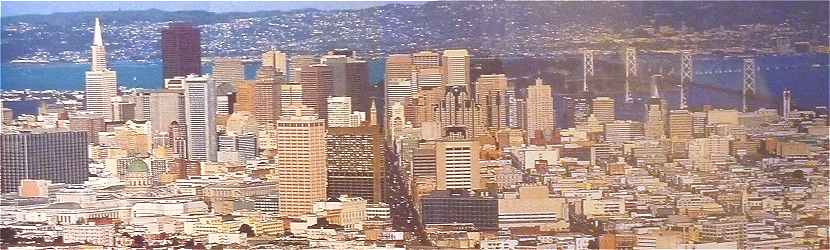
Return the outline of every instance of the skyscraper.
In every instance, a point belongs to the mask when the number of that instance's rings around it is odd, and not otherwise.
[[[348,94],[352,99],[352,109],[357,111],[368,112],[370,104],[369,101],[371,95],[370,91],[372,87],[369,81],[369,73],[368,62],[361,60],[350,60],[346,65],[346,69],[348,88]]]
[[[159,133],[168,131],[170,124],[174,121],[180,124],[185,124],[185,115],[186,115],[183,91],[179,90],[161,90],[150,94],[150,118],[152,129],[152,133]]]
[[[316,59],[310,55],[295,55],[290,58],[289,64],[288,68],[289,68],[288,76],[289,78],[289,82],[294,83],[299,83],[300,81],[302,69],[310,65],[317,63]]]
[[[427,69],[434,68],[439,68],[440,66],[441,57],[440,54],[430,51],[420,51],[422,52],[413,53],[412,58],[414,69],[415,70]]]
[[[582,126],[587,125],[590,114],[590,106],[588,92],[580,91],[571,97],[568,102],[568,118],[569,122],[568,126],[571,127]]]
[[[335,128],[329,128],[327,135],[328,196],[335,197],[346,194],[347,195],[361,197],[371,202],[380,202],[384,199],[382,195],[384,171],[384,159],[383,138],[379,126],[363,126],[350,128],[339,127]]]
[[[596,118],[599,123],[604,124],[612,122],[616,119],[615,116],[615,100],[611,98],[607,97],[597,97],[593,99],[591,107],[591,112]]]
[[[321,58],[321,64],[328,65],[332,72],[333,83],[332,90],[333,95],[338,96],[345,96],[350,94],[349,89],[348,79],[348,75],[346,70],[347,64],[350,59],[344,55],[326,55]]]
[[[212,77],[214,81],[217,85],[224,83],[235,84],[244,79],[244,65],[241,59],[231,58],[215,58],[213,62],[213,66]]]
[[[298,84],[281,84],[280,99],[280,110],[287,110],[290,106],[295,105],[299,105],[303,103],[303,91],[302,85]]]
[[[282,76],[273,66],[261,66],[257,73],[257,78],[255,82],[254,101],[255,116],[258,124],[262,126],[267,125],[274,126],[280,115],[281,105],[280,99],[282,80]]]
[[[188,143],[187,151],[189,160],[196,161],[216,161],[217,152],[216,115],[216,97],[215,93],[216,85],[209,75],[204,76],[188,75],[184,81],[186,115],[185,115]]]
[[[532,138],[536,138],[537,131],[544,133],[551,133],[556,128],[554,112],[553,101],[551,86],[543,83],[541,78],[537,78],[534,85],[528,86],[527,90],[526,109],[526,123],[529,142]]]
[[[81,131],[86,132],[88,142],[98,144],[98,132],[106,132],[105,119],[100,115],[94,113],[88,112],[78,112],[73,114],[69,116],[70,124],[70,131]]]
[[[327,119],[327,114],[326,99],[333,94],[333,73],[330,66],[323,64],[314,64],[302,68],[300,79],[300,83],[302,86],[303,100],[303,104],[315,110],[321,119]]]
[[[163,69],[163,75],[165,79],[193,74],[201,75],[201,59],[200,30],[189,23],[171,23],[167,28],[162,30],[161,38]]]
[[[262,67],[272,67],[284,77],[288,75],[288,57],[286,53],[281,52],[277,50],[269,50],[262,54]]]
[[[328,127],[350,127],[350,121],[352,110],[351,97],[335,96],[327,98],[328,117],[327,122]]]
[[[410,54],[394,54],[388,56],[385,62],[385,72],[384,79],[386,84],[392,83],[396,83],[402,79],[407,80],[411,80],[412,71],[413,69],[412,58]]]
[[[458,50],[444,50],[442,57],[442,66],[445,78],[446,85],[466,85],[470,83],[470,55],[466,49],[462,49]]]
[[[669,114],[669,132],[670,138],[674,141],[685,141],[693,138],[693,127],[692,114],[687,110],[671,110]]]
[[[86,103],[86,110],[104,116],[105,119],[112,119],[112,113],[111,98],[117,96],[118,92],[117,87],[117,79],[116,72],[108,69],[106,50],[103,41],[102,34],[103,30],[99,19],[96,17],[93,44],[91,47],[91,70],[86,72],[85,94],[84,98]]]
[[[612,144],[622,144],[626,142],[629,142],[643,139],[643,127],[642,123],[634,121],[622,121],[618,120],[611,123],[604,124],[605,136],[605,142]]]
[[[478,141],[444,141],[436,144],[436,189],[440,190],[453,189],[460,189],[473,190],[482,188],[480,180],[480,163],[479,159],[480,147]]]
[[[483,123],[489,128],[493,130],[497,130],[507,128],[507,108],[505,100],[507,87],[507,77],[503,74],[498,74],[494,75],[481,75],[476,82],[475,87],[476,99],[477,103],[481,106],[485,115],[479,118],[484,119]]]
[[[277,124],[278,157],[279,163],[278,169],[279,175],[279,181],[278,192],[280,196],[280,203],[279,208],[281,216],[298,216],[312,212],[314,202],[326,200],[327,174],[326,137],[325,121],[318,118],[312,114],[303,113],[301,106],[293,106],[296,110],[293,115],[283,115]]]
[[[88,162],[88,141],[86,132],[36,131],[38,132],[6,133],[0,134],[0,183],[0,192],[4,193],[17,191],[21,180],[26,179],[49,180],[55,183],[80,184],[87,180],[89,175]]]
[[[645,137],[649,139],[661,139],[666,137],[666,127],[667,123],[666,120],[668,111],[666,110],[667,106],[665,100],[661,98],[650,98],[645,105],[645,119],[644,129]]]

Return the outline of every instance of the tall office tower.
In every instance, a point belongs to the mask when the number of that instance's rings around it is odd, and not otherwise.
[[[300,81],[303,91],[303,104],[315,110],[321,119],[327,119],[327,114],[326,99],[333,94],[333,73],[330,66],[323,64],[315,64],[302,68]]]
[[[255,82],[254,112],[257,122],[261,126],[268,126],[273,127],[280,116],[281,104],[282,75],[280,75],[276,68],[269,66],[262,66],[257,73],[257,78]]]
[[[217,114],[226,116],[234,112],[233,108],[235,104],[236,100],[236,89],[235,85],[239,83],[240,82],[234,84],[226,83],[222,83],[218,84],[216,88],[217,106]]]
[[[386,109],[385,113],[387,118],[386,124],[386,128],[389,129],[393,127],[392,124],[391,113],[392,107],[399,103],[402,107],[406,105],[408,101],[412,96],[412,90],[410,81],[405,79],[399,79],[396,81],[387,81],[384,86],[385,88],[384,93],[385,97]],[[406,122],[404,113],[404,120],[400,121],[402,126]]]
[[[551,86],[543,83],[541,78],[537,78],[534,85],[528,86],[527,90],[526,107],[526,123],[528,138],[528,140],[536,138],[537,133],[552,133],[556,129],[554,107]]]
[[[442,68],[444,73],[446,85],[468,85],[470,82],[470,55],[466,49],[459,50],[444,50],[442,57]]]
[[[351,117],[352,111],[351,97],[333,96],[327,99],[328,117],[327,122],[328,128],[337,127],[350,127],[351,123],[350,121]]]
[[[420,69],[414,72],[413,77],[414,86],[417,87],[416,91],[419,91],[434,88],[438,88],[442,86],[443,82],[443,76],[440,68],[427,68],[423,69]]]
[[[788,119],[791,109],[791,103],[792,95],[790,90],[789,89],[785,89],[782,93],[782,115],[784,119]]]
[[[445,89],[440,87],[421,89],[411,100],[410,104],[414,106],[414,110],[415,114],[412,123],[414,127],[421,127],[423,122],[436,122],[437,113],[436,112],[441,110],[438,107],[442,100],[444,99]]]
[[[685,141],[694,138],[693,133],[693,125],[692,114],[687,110],[671,110],[669,114],[669,134],[671,139],[675,141]]]
[[[367,61],[359,60],[351,60],[346,64],[347,86],[347,95],[352,97],[352,109],[361,112],[368,112],[370,104],[368,99],[371,95],[371,84],[369,81],[369,70]]]
[[[385,163],[382,134],[378,126],[362,126],[350,128],[341,127],[329,128],[326,136],[327,148],[328,184],[327,189],[329,197],[337,197],[344,195],[361,197],[372,203],[383,202],[383,180],[385,173],[384,169]]]
[[[439,127],[442,128],[442,136],[463,139],[469,139],[486,134],[486,130],[482,121],[479,117],[482,115],[480,106],[475,103],[468,85],[452,85],[445,87],[443,97],[438,106],[436,114],[438,116],[432,120],[439,122]]]
[[[279,176],[278,192],[280,197],[279,209],[282,216],[296,217],[312,212],[314,202],[325,200],[327,193],[326,132],[325,121],[310,113],[304,113],[301,106],[294,106],[295,111],[288,111],[293,115],[283,115],[277,123],[277,147],[279,164],[278,168]]]
[[[443,141],[436,144],[436,190],[458,189],[475,190],[482,188],[480,178],[480,162],[479,160],[480,146],[478,141]]]
[[[521,128],[522,121],[522,116],[519,116],[520,105],[519,104],[516,91],[515,89],[515,85],[509,83],[508,88],[505,92],[505,100],[507,108],[508,127],[513,128]]]
[[[481,75],[476,82],[475,86],[476,100],[478,104],[482,107],[484,114],[480,119],[484,119],[484,125],[493,130],[497,130],[507,128],[507,107],[505,101],[507,86],[507,77],[503,74],[498,74],[496,75]]]
[[[91,47],[91,70],[86,72],[85,93],[86,110],[92,112],[102,115],[106,119],[112,119],[112,113],[111,98],[118,95],[116,71],[108,70],[106,50],[103,42],[102,33],[103,31],[101,25],[100,20],[96,17],[93,44]]]
[[[167,133],[168,139],[167,137],[168,153],[175,158],[179,159],[183,159],[187,157],[188,153],[187,152],[188,147],[186,126],[174,120],[165,126],[168,128]]]
[[[151,112],[149,103],[150,101],[150,96],[153,91],[149,90],[141,90],[135,90],[128,95],[122,95],[121,98],[125,99],[135,104],[134,115],[135,113],[134,120],[139,121],[150,121],[150,112]]]
[[[568,113],[569,127],[583,126],[587,125],[590,114],[590,105],[589,101],[588,92],[580,91],[575,95],[571,97],[568,103]]]
[[[256,105],[256,80],[244,80],[236,84],[236,100],[233,107],[234,112],[247,112],[253,114],[255,113]]]
[[[708,116],[707,112],[692,112],[692,130],[694,138],[703,138],[708,136],[706,130],[706,126],[708,123]]]
[[[227,154],[233,156],[229,161],[236,162],[246,162],[251,160],[255,160],[258,152],[257,141],[256,135],[252,133],[247,133],[243,134],[231,134],[218,136],[218,151],[223,152],[230,152],[236,154]]]
[[[436,168],[437,164],[436,159],[436,143],[433,141],[426,141],[418,143],[418,147],[413,150],[412,157],[412,178],[429,178],[433,179],[436,178]]]
[[[244,65],[241,59],[231,58],[215,58],[213,61],[213,66],[212,77],[214,81],[217,85],[224,83],[235,84],[245,79],[244,74]]]
[[[167,28],[162,30],[161,38],[163,69],[163,77],[166,79],[193,74],[201,75],[201,61],[200,30],[189,23],[171,23]]]
[[[187,154],[189,160],[196,161],[216,161],[217,152],[216,125],[216,85],[209,75],[205,76],[188,75],[184,81],[186,114],[185,117],[188,142]]]
[[[179,90],[161,90],[150,94],[150,111],[151,132],[155,134],[168,131],[171,122],[176,121],[181,124],[184,124],[186,115],[183,91]]]
[[[280,99],[280,110],[287,110],[290,106],[299,105],[303,104],[303,89],[302,85],[298,84],[281,84]]]
[[[87,180],[89,175],[88,164],[88,137],[86,132],[41,132],[4,133],[0,135],[0,175],[0,192],[17,192],[21,179],[49,180],[55,183],[80,184]]]
[[[116,96],[111,99],[111,106],[112,114],[111,121],[123,121],[134,120],[135,116],[135,110],[136,105],[132,102],[123,96]]]
[[[664,99],[658,97],[656,98],[652,97],[645,103],[645,118],[644,131],[646,139],[661,139],[666,137],[666,120],[668,111],[667,108],[668,107]]]
[[[395,54],[388,56],[385,62],[385,72],[384,79],[386,84],[396,83],[403,79],[404,80],[411,80],[413,67],[414,68],[411,55],[409,54]]]
[[[101,115],[89,112],[78,112],[69,116],[69,127],[71,131],[75,131],[86,132],[87,138],[88,143],[98,144],[98,132],[106,132],[105,120]]]
[[[616,118],[615,117],[615,100],[609,97],[597,97],[593,99],[591,107],[591,114],[594,115],[599,123],[604,124],[613,122]]]
[[[640,122],[625,120],[627,121],[616,120],[615,122],[604,124],[605,136],[605,142],[612,144],[622,144],[626,142],[630,142],[644,139],[643,138],[643,126]]]
[[[412,53],[412,59],[414,70],[428,69],[433,68],[440,68],[440,64],[441,58],[440,54],[430,51],[420,51],[422,52]]]
[[[485,58],[472,58],[470,61],[470,81],[477,81],[480,76],[485,75],[489,75],[504,74],[504,71],[501,59],[490,57]]]
[[[690,141],[688,148],[689,159],[694,169],[709,172],[714,172],[716,169],[714,164],[725,162],[729,155],[729,145],[730,141],[728,137],[716,136],[712,136],[707,138],[697,138]]]
[[[345,96],[352,93],[349,92],[348,76],[346,70],[346,66],[349,60],[349,58],[344,55],[326,55],[321,58],[321,64],[328,65],[332,72],[333,82],[333,86],[332,91],[333,95],[338,96]]]
[[[281,52],[277,50],[270,50],[263,53],[261,57],[262,57],[262,67],[272,67],[284,77],[288,76],[288,57],[286,53]]]
[[[288,65],[289,70],[288,74],[289,78],[289,82],[294,83],[300,83],[302,69],[310,65],[317,64],[317,61],[314,56],[308,55],[297,55],[291,57],[289,63],[289,67]]]

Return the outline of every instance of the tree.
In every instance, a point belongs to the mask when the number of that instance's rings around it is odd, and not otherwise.
[[[245,233],[248,237],[252,237],[256,236],[255,232],[251,226],[247,224],[242,224],[239,229],[238,231],[241,233]]]
[[[802,180],[804,179],[805,175],[804,171],[799,169],[800,170],[796,170],[791,173],[791,176],[793,179]]]

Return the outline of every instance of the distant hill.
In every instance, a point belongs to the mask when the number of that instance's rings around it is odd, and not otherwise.
[[[543,1],[535,2],[491,1],[481,2],[459,1],[441,1],[417,5],[393,4],[363,9],[322,11],[313,9],[240,13],[215,13],[203,11],[163,11],[159,10],[58,13],[47,15],[25,15],[0,18],[3,26],[2,59],[6,61],[39,49],[55,53],[87,50],[91,33],[78,30],[79,25],[88,25],[94,17],[103,17],[107,27],[134,26],[138,27],[170,21],[186,21],[210,28],[218,24],[246,18],[261,18],[266,21],[253,22],[252,26],[230,32],[203,36],[203,46],[212,51],[214,44],[231,44],[233,53],[239,53],[253,47],[262,47],[264,43],[276,47],[315,52],[338,47],[354,47],[360,50],[388,51],[393,52],[424,48],[461,47],[508,50],[549,49],[537,39],[541,35],[559,34],[562,39],[570,39],[574,29],[598,29],[625,32],[639,25],[649,24],[699,30],[748,24],[790,24],[794,30],[828,30],[828,1],[792,2],[691,2],[669,1],[627,2],[565,2]],[[113,50],[121,49],[124,58],[158,58],[155,46],[158,30],[151,30],[152,34],[126,34],[118,33],[107,35],[107,42],[114,44]],[[12,36],[8,28],[19,23],[34,25],[46,34],[30,33]],[[247,33],[260,36],[261,41],[246,41],[219,35],[238,35]]]

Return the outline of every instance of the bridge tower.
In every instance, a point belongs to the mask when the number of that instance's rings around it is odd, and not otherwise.
[[[688,109],[688,84],[692,82],[694,78],[694,74],[693,55],[691,51],[686,50],[681,52],[681,59],[680,82],[680,109]]]
[[[748,100],[750,94],[754,95],[756,91],[755,87],[756,83],[756,66],[754,58],[746,58],[743,62],[743,76],[742,99],[742,112],[746,112],[750,111],[749,107]]]
[[[594,54],[593,56],[594,51],[593,50],[583,49],[583,90],[584,92],[588,92],[589,87],[588,86],[588,77],[590,76],[594,76]]]
[[[628,47],[625,51],[625,71],[626,69],[625,76],[625,101],[628,103],[632,102],[633,100],[630,89],[630,84],[631,78],[636,78],[638,71],[637,50],[633,47]]]

